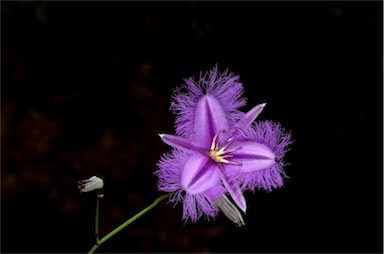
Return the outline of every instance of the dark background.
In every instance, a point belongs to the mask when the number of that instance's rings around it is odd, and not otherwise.
[[[163,203],[101,246],[99,252],[383,252],[383,99],[382,2],[146,2],[1,2],[1,252],[87,252],[94,243],[94,227],[95,193],[79,194],[76,182],[97,174],[105,180],[104,197],[101,204],[100,232],[104,235],[157,198],[156,163],[162,154],[171,149],[158,138],[158,133],[174,133],[174,116],[169,110],[169,102],[174,88],[190,77],[212,68],[217,63],[221,72],[227,68],[241,77],[248,103],[244,111],[259,103],[268,103],[260,118],[280,122],[292,135],[295,141],[284,160],[290,164],[285,169],[288,176],[284,187],[269,193],[262,191],[244,193],[249,204],[245,227],[238,228],[221,213],[215,221],[181,222],[182,206]]]

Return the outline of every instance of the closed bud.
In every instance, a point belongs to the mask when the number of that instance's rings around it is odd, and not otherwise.
[[[225,216],[235,223],[240,227],[245,225],[244,221],[240,212],[234,204],[229,200],[227,196],[224,195],[223,198],[222,198],[217,201],[216,200],[216,204],[224,214]]]
[[[78,188],[80,192],[88,192],[99,189],[102,189],[104,184],[103,180],[101,178],[94,176],[93,176],[90,178],[85,180],[79,181],[78,182]]]

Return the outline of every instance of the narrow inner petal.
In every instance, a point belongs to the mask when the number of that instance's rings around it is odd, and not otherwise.
[[[163,141],[165,143],[175,148],[176,148],[189,152],[198,150],[199,149],[195,147],[189,142],[185,139],[181,137],[173,135],[167,134],[159,134],[159,135]]]
[[[262,111],[263,109],[266,105],[266,103],[262,103],[264,104],[259,104],[254,107],[246,113],[245,118],[246,118],[245,123],[247,125],[251,125]]]
[[[236,182],[232,182],[228,180],[224,171],[223,167],[220,166],[218,171],[220,176],[220,178],[224,185],[227,190],[238,207],[245,213],[247,208],[245,199],[243,194],[239,186]]]
[[[204,192],[206,190],[217,185],[220,179],[219,175],[215,169],[216,165],[212,160],[205,156],[199,153],[196,153],[189,158],[186,163],[183,170],[182,176],[181,183],[183,187],[187,192],[192,194]]]
[[[218,101],[213,97],[209,95],[205,95],[205,96],[201,98],[197,105],[194,124],[195,134],[194,141],[203,147],[209,149],[213,138],[218,131],[223,131],[228,130],[228,123],[226,115],[222,107]]]
[[[231,145],[232,148],[239,148],[231,153],[232,156],[231,161],[239,164],[238,166],[234,165],[230,165],[226,166],[226,169],[231,170],[236,170],[242,172],[249,172],[263,169],[268,168],[274,164],[276,156],[270,148],[262,144],[255,142],[248,141],[242,142],[238,141]]]

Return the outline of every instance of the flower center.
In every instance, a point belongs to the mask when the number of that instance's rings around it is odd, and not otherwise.
[[[206,152],[208,153],[207,154],[215,163],[220,164],[224,163],[226,164],[239,165],[241,164],[228,160],[228,158],[232,158],[233,156],[232,154],[228,154],[230,153],[239,149],[240,149],[240,147],[235,149],[227,150],[226,150],[233,140],[233,138],[229,138],[222,147],[221,145],[220,147],[218,137],[219,132],[217,133],[216,133],[212,141],[210,150]]]

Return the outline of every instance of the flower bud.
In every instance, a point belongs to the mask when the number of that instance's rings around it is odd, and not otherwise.
[[[88,192],[99,189],[102,189],[104,184],[103,180],[101,178],[94,176],[93,176],[90,178],[85,180],[79,181],[78,182],[78,188],[80,192]]]
[[[228,197],[224,195],[223,198],[222,198],[217,201],[216,200],[216,204],[224,214],[225,216],[235,223],[240,227],[245,225],[244,221],[240,212],[237,208],[228,198]]]

